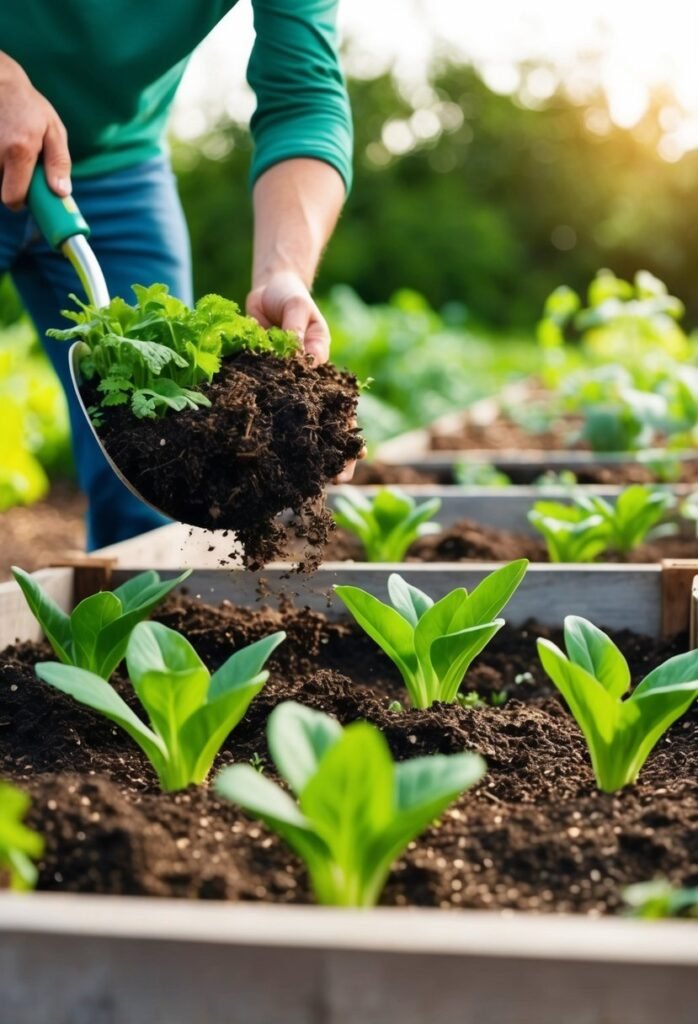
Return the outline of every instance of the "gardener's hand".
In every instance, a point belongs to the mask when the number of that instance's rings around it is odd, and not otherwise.
[[[312,297],[309,290],[299,275],[286,269],[272,274],[265,280],[256,283],[247,299],[247,313],[252,316],[264,327],[276,326],[295,333],[303,345],[304,351],[318,363],[324,363],[329,359],[330,338],[328,325]]]
[[[0,51],[0,171],[2,178],[0,201],[14,211],[24,206],[32,175],[39,156],[43,153],[43,161],[49,186],[58,196],[68,196],[71,191],[70,175],[71,167],[66,130],[55,109],[33,86],[21,66],[6,54]]]
[[[329,357],[330,341],[329,327],[300,276],[290,271],[282,271],[271,275],[263,283],[258,282],[248,296],[246,306],[248,315],[252,316],[264,327],[277,326],[297,334],[306,352],[318,363],[326,363]],[[352,479],[356,461],[351,461],[336,480],[345,484]]]

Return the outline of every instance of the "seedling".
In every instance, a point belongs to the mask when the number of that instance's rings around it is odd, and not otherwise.
[[[162,581],[157,571],[149,571],[139,574],[112,591],[101,591],[82,600],[68,616],[41,587],[31,575],[14,566],[12,572],[23,593],[31,612],[39,622],[56,655],[61,662],[89,671],[107,680],[124,657],[129,637],[135,625],[145,619],[164,598],[190,575],[191,570],[187,570],[175,579]]]
[[[428,521],[440,510],[441,502],[437,497],[418,505],[415,499],[397,487],[385,487],[370,500],[357,488],[347,488],[336,500],[335,523],[358,537],[369,562],[400,562],[413,541],[422,536],[439,532],[440,525]]]
[[[376,727],[361,721],[342,728],[332,717],[288,701],[273,710],[267,725],[268,747],[277,769],[297,799],[244,763],[225,769],[216,780],[216,791],[265,823],[291,846],[306,864],[315,896],[320,904],[362,907],[375,905],[395,859],[455,799],[483,777],[486,763],[474,753],[426,756],[398,763],[393,762],[386,740]]]
[[[666,490],[640,485],[625,488],[614,504],[599,496],[575,495],[571,505],[547,501],[536,502],[528,515],[529,522],[544,536],[550,560],[554,562],[591,562],[604,551],[611,550],[626,554],[651,537],[665,536],[675,532],[673,524],[658,525],[665,514],[675,503],[674,497]]]
[[[466,693],[458,693],[456,697],[456,702],[463,708],[479,709],[489,707],[495,708],[503,706],[507,702],[509,695],[506,690],[492,692],[489,696],[482,697],[478,691],[470,691]]]
[[[164,283],[147,286],[133,285],[137,305],[131,306],[121,298],[114,298],[108,306],[101,308],[83,303],[75,295],[71,296],[80,311],[64,311],[62,315],[75,323],[71,328],[47,332],[54,339],[80,341],[80,371],[87,380],[97,379],[101,407],[129,404],[136,418],[156,418],[171,410],[178,411],[211,405],[210,400],[198,389],[202,383],[210,381],[220,368],[222,358],[242,350],[268,351],[286,357],[299,349],[295,334],[274,328],[265,331],[253,318],[242,315],[236,303],[213,294],[202,297],[192,310],[169,293]],[[101,419],[99,407],[94,412]]]
[[[678,917],[698,918],[698,887],[675,887],[668,880],[660,878],[628,886],[622,894],[631,916],[649,919],[658,919]]]
[[[640,485],[633,485],[621,492],[614,504],[599,496],[580,496],[576,498],[577,505],[591,514],[597,514],[601,516],[606,534],[606,546],[615,551],[626,554],[641,544],[651,535],[655,537],[659,534],[654,529],[669,509],[674,506],[675,500],[672,494],[666,490]],[[676,532],[674,527],[667,523],[661,530],[661,535],[666,535],[670,532]]]
[[[472,709],[481,709],[487,707],[487,703],[480,695],[477,691],[471,691],[467,693],[458,693],[456,696],[456,702],[460,707]]]
[[[542,491],[548,490],[561,489],[568,491],[574,490],[577,486],[578,482],[576,474],[570,470],[563,470],[559,471],[551,470],[547,470],[539,476],[533,481],[532,486]]]
[[[511,485],[511,480],[508,475],[499,470],[489,462],[470,462],[462,460],[454,463],[453,468],[453,476],[456,484],[469,487],[505,488]]]
[[[236,651],[212,676],[186,638],[161,624],[148,622],[137,625],[130,636],[126,652],[127,671],[135,691],[148,716],[150,728],[135,714],[110,684],[92,672],[54,662],[37,664],[36,672],[40,679],[114,722],[130,735],[141,748],[157,773],[162,790],[172,791],[203,782],[222,744],[246,712],[252,700],[262,689],[270,674],[263,667],[271,653],[285,639],[285,633],[278,632]]]
[[[44,846],[42,838],[22,823],[30,804],[28,796],[18,789],[8,783],[0,782],[0,883],[3,875],[8,875],[10,887],[17,890],[32,889],[36,883],[37,871],[33,861],[41,856]]]
[[[548,639],[538,639],[537,645],[542,666],[567,703],[586,740],[598,788],[606,792],[613,792],[634,782],[653,748],[673,722],[686,712],[698,693],[698,650],[671,658],[648,674],[627,699],[622,700],[630,685],[630,671],[624,656],[608,636],[586,619],[568,615],[564,624],[566,655]]]
[[[646,467],[656,481],[665,484],[680,482],[683,467],[681,457],[675,452],[665,449],[651,449],[646,451],[638,452],[636,457],[638,462]],[[685,447],[691,447],[690,443]]]
[[[505,565],[489,575],[469,595],[465,588],[457,588],[437,602],[395,573],[388,578],[388,589],[391,605],[386,604],[367,592],[352,586],[335,586],[335,591],[361,628],[375,641],[399,669],[414,708],[427,708],[437,701],[454,702],[463,679],[471,663],[504,624],[504,620],[496,617],[507,603],[524,577],[528,562],[522,559]]]
[[[592,562],[605,549],[607,533],[602,516],[597,513],[591,513],[578,506],[548,500],[536,502],[528,513],[528,520],[544,537],[550,561],[555,563],[570,562]]]

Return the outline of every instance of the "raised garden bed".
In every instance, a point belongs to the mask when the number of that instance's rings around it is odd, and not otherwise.
[[[420,503],[436,498],[442,503],[432,519],[442,527],[441,532],[418,539],[408,549],[407,560],[420,562],[503,561],[524,557],[534,561],[548,561],[545,542],[528,521],[527,514],[535,503],[542,500],[569,503],[570,491],[561,487],[540,488],[521,486],[494,488],[415,484],[399,488]],[[675,523],[676,533],[641,545],[624,557],[613,555],[613,561],[648,563],[669,559],[698,557],[698,538],[695,523],[681,518],[675,510],[668,513],[666,519]],[[330,537],[324,549],[325,561],[364,561],[363,549],[357,538],[339,527]],[[613,505],[623,489],[617,486],[589,485],[581,489],[586,496],[599,496]],[[329,506],[334,506],[343,489],[331,488],[329,496]],[[372,497],[381,489],[373,485],[361,489],[368,498]],[[678,484],[674,490],[679,498],[691,489]]]
[[[258,574],[199,568],[187,583],[191,596],[234,603],[213,611],[192,600],[173,599],[157,617],[187,634],[209,665],[216,665],[231,649],[283,623],[290,637],[272,663],[272,678],[225,749],[222,761],[266,757],[262,724],[273,703],[290,695],[331,711],[345,722],[361,716],[381,725],[397,757],[477,746],[489,760],[489,775],[407,851],[391,876],[383,903],[421,907],[344,914],[300,906],[271,907],[267,902],[302,903],[309,899],[304,871],[283,844],[204,788],[169,795],[158,792],[148,767],[121,734],[37,683],[30,671],[38,650],[26,645],[2,656],[1,773],[18,780],[35,797],[31,823],[45,829],[48,845],[39,887],[65,892],[0,898],[0,984],[14,1021],[168,1020],[190,1024],[206,1008],[207,1020],[259,1022],[277,1019],[326,1023],[399,1019],[407,1024],[453,1020],[548,1024],[648,1024],[661,1012],[675,1024],[693,1021],[695,952],[688,925],[589,919],[617,912],[623,885],[660,871],[682,882],[696,870],[690,842],[698,804],[695,782],[698,718],[695,711],[676,725],[652,757],[639,784],[612,797],[596,791],[576,727],[533,660],[533,616],[544,634],[555,631],[564,612],[585,613],[607,629],[635,630],[621,639],[636,674],[681,648],[686,639],[658,639],[670,609],[660,567],[533,567],[506,612],[509,625],[474,665],[467,685],[487,695],[507,687],[513,691],[503,707],[445,707],[396,713],[387,704],[402,693],[397,674],[369,640],[344,623],[328,593],[331,582],[356,582],[384,597],[386,569],[326,566],[310,581],[290,580],[283,565]],[[206,561],[207,536],[170,527],[103,552],[89,570],[49,569],[41,577],[64,607],[102,576],[117,585],[149,560],[163,569]],[[487,567],[414,566],[404,576],[435,596],[482,578]],[[2,587],[2,644],[19,636],[35,642],[15,587]],[[666,633],[686,625],[693,566],[673,577],[674,611]],[[154,895],[260,901],[260,905],[151,900]],[[279,612],[254,610],[260,589]]]
[[[517,484],[528,484],[548,470],[572,470],[581,484],[620,484],[652,482],[650,469],[638,462],[636,452],[595,453],[584,447],[564,448],[564,431],[558,430],[537,435],[527,433],[503,414],[501,404],[526,403],[532,399],[531,384],[521,383],[506,389],[499,399],[489,398],[475,403],[467,410],[442,417],[427,428],[402,434],[380,445],[374,454],[379,463],[424,476],[423,482],[453,483],[453,464],[462,461],[490,464],[503,471]],[[681,483],[695,484],[698,480],[698,452],[680,452],[682,464]],[[368,478],[373,483],[404,482],[379,478],[391,476],[391,468],[382,473],[378,471]]]

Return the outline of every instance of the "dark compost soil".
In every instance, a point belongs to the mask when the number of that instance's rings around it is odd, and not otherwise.
[[[323,488],[362,450],[362,440],[354,424],[358,392],[356,378],[328,364],[316,368],[303,357],[283,359],[266,353],[255,354],[244,352],[227,359],[212,383],[201,388],[213,404],[210,408],[180,412],[155,420],[136,420],[126,406],[105,409],[100,435],[113,461],[146,499],[179,521],[204,528],[235,530],[247,565],[254,568],[284,555],[288,529],[277,517],[288,508],[295,514],[294,530],[306,540],[306,568],[312,568],[317,547],[325,541],[332,522],[322,497]],[[85,388],[87,405],[95,404],[96,392]]]
[[[525,558],[535,562],[549,562],[545,542],[538,537],[519,532],[489,526],[470,519],[462,519],[445,528],[439,533],[420,538],[411,545],[406,556],[406,561],[433,562],[486,561],[510,561],[517,558]],[[667,558],[698,558],[698,537],[665,537],[642,545],[625,556],[609,553],[599,560],[640,564],[658,562]],[[363,549],[358,539],[339,527],[331,536],[324,548],[323,557],[324,561],[364,561]]]
[[[550,632],[531,625],[520,630],[504,629],[471,669],[466,688],[478,691],[486,706],[472,708],[438,705],[428,711],[388,711],[390,699],[405,699],[399,676],[370,640],[347,625],[330,623],[318,612],[237,609],[226,603],[216,609],[179,597],[158,614],[161,621],[184,632],[212,668],[237,648],[283,625],[289,638],[273,656],[271,679],[225,747],[215,767],[259,756],[272,777],[263,730],[268,712],[282,699],[292,698],[334,714],[343,724],[362,718],[381,726],[397,759],[438,752],[478,749],[489,762],[486,780],[455,803],[395,864],[382,903],[598,914],[617,912],[625,885],[661,874],[677,884],[698,884],[698,713],[695,709],[674,726],[652,754],[637,784],[611,796],[595,790],[587,753],[575,723],[543,675],[534,652],[535,636]],[[150,767],[124,733],[35,680],[32,663],[48,656],[47,648],[24,644],[0,654],[0,774],[23,786],[34,800],[28,821],[46,836],[46,852],[40,864],[39,889],[304,903],[311,899],[303,866],[279,839],[231,805],[219,802],[205,785],[172,795],[159,793]],[[625,633],[617,638],[628,656],[636,679],[682,647]],[[504,689],[510,697],[502,707],[490,706],[488,696]],[[126,696],[129,692],[117,676],[116,685]]]
[[[380,461],[362,461],[357,464],[352,483],[358,486],[383,485],[395,485],[432,484],[441,482],[441,475],[437,472],[428,472],[415,469],[409,466],[385,463]],[[445,482],[452,482],[447,479]]]

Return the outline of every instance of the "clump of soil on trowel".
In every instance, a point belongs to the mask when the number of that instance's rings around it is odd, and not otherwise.
[[[322,498],[323,488],[360,454],[363,443],[355,422],[358,393],[357,379],[330,364],[315,366],[304,356],[281,358],[270,354],[243,352],[226,359],[213,381],[200,389],[210,399],[212,407],[174,413],[155,420],[136,420],[127,407],[106,408],[99,434],[105,448],[122,473],[146,499],[179,521],[200,527],[235,531],[247,566],[253,569],[286,555],[290,531],[303,538],[305,550],[299,568],[309,572],[319,563],[323,547],[334,524]],[[84,389],[85,405],[93,404],[97,392],[88,384]],[[290,526],[277,517],[288,509],[293,517]]]

